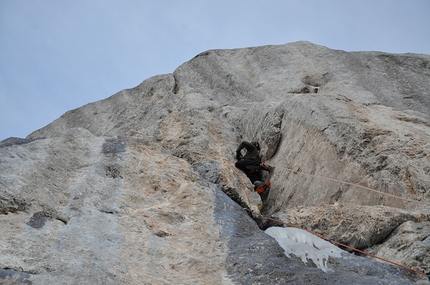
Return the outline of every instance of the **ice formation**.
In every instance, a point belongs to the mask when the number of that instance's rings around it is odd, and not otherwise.
[[[319,268],[325,272],[331,271],[327,265],[329,256],[336,257],[341,257],[342,250],[329,242],[322,239],[306,231],[300,229],[287,227],[286,228],[276,227],[270,227],[265,232],[277,240],[279,244],[284,250],[287,257],[290,258],[290,254],[293,254],[300,258],[306,264],[310,258],[315,264]]]

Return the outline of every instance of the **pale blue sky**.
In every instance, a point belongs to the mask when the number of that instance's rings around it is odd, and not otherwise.
[[[26,137],[29,133],[50,123],[67,111],[98,100],[104,99],[125,88],[132,88],[148,78],[160,74],[172,73],[177,67],[201,52],[211,49],[225,49],[286,43],[305,40],[334,49],[349,51],[381,51],[395,53],[421,53],[430,54],[430,0],[296,0],[240,0],[203,1],[199,0],[75,0],[71,1],[49,0],[0,0],[0,140],[10,137]]]

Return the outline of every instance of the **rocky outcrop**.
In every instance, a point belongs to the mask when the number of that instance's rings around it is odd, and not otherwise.
[[[266,216],[272,216],[406,265],[428,274],[430,202],[430,92],[428,84],[430,76],[430,56],[411,54],[396,55],[378,52],[348,52],[333,50],[306,42],[232,50],[213,50],[202,53],[182,65],[173,73],[149,78],[136,87],[124,90],[108,98],[68,112],[47,126],[34,132],[24,139],[12,138],[0,142],[0,222],[3,232],[0,238],[0,280],[14,284],[278,284],[289,282],[295,284],[410,284],[423,281],[423,277],[398,268],[345,252],[341,259],[331,258],[328,263],[334,271],[323,273],[311,262],[306,265],[298,258],[288,259],[274,239],[261,231],[268,226]],[[233,155],[240,140],[260,140],[264,160],[276,166],[268,202],[263,205],[244,174],[234,167]]]

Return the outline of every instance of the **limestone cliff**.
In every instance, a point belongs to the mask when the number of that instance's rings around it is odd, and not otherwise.
[[[47,126],[34,132],[24,139],[12,138],[0,142],[0,279],[4,284],[285,284],[408,284],[427,282],[424,278],[397,267],[347,253],[344,258],[329,260],[332,272],[323,273],[311,262],[306,265],[297,258],[288,259],[274,239],[263,232],[269,216],[306,228],[325,236],[403,264],[421,272],[430,273],[430,63],[430,55],[338,51],[304,41],[285,45],[229,50],[213,50],[202,53],[179,67],[172,73],[149,78],[136,87],[124,90],[108,98],[68,112]],[[260,212],[261,201],[245,176],[234,167],[233,154],[241,140],[259,140],[264,160],[275,166],[269,199]]]

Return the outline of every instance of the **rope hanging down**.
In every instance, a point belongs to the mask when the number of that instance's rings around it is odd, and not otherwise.
[[[280,220],[269,217],[270,218],[265,218],[266,220],[270,220],[280,224],[283,224],[289,227],[292,227],[306,231],[320,238],[330,242],[331,243],[354,251],[386,262],[403,268],[414,272],[418,274],[428,278],[429,282],[430,280],[430,273],[428,276],[427,274],[422,272],[406,266],[389,260],[363,251],[344,244],[338,242],[331,238],[329,239],[321,235],[293,224],[288,223]]]

